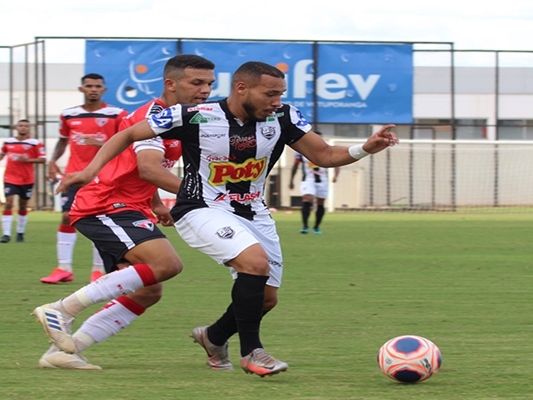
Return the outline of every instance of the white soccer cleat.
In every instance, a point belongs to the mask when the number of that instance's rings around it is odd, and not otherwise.
[[[211,368],[217,370],[233,370],[233,366],[229,359],[228,352],[228,341],[222,346],[217,346],[210,342],[207,333],[208,325],[194,328],[190,336],[194,341],[204,348],[208,357],[206,363]]]
[[[99,370],[103,369],[99,366],[88,363],[86,358],[78,354],[70,354],[60,350],[56,349],[55,351],[49,351],[44,354],[39,360],[39,364],[42,368],[65,369],[92,370]]]
[[[272,375],[287,371],[288,367],[288,364],[276,359],[269,354],[262,348],[257,348],[248,355],[241,358],[240,364],[245,373],[250,374],[256,374],[261,377],[268,375]]]
[[[71,327],[73,319],[65,317],[61,311],[51,308],[51,304],[46,304],[36,308],[32,313],[43,327],[47,335],[57,347],[67,353],[76,353],[76,348],[75,343],[71,334]]]

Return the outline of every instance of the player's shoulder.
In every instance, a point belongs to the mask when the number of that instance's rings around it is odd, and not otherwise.
[[[114,114],[118,115],[121,114],[125,114],[129,113],[123,108],[112,104],[107,103],[103,103],[102,106],[101,111],[105,114]]]

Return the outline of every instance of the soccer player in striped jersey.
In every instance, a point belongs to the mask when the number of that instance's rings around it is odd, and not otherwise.
[[[182,143],[185,172],[176,203],[171,212],[176,228],[182,239],[192,247],[197,248],[221,264],[232,268],[235,280],[231,291],[232,302],[214,325],[194,328],[192,336],[208,352],[208,364],[215,369],[226,347],[228,338],[238,332],[241,352],[240,366],[245,372],[264,376],[288,370],[288,364],[273,357],[264,348],[259,335],[262,316],[276,305],[283,267],[281,249],[275,225],[264,199],[264,191],[267,177],[287,144],[317,165],[328,168],[350,164],[370,154],[376,153],[396,144],[399,140],[391,130],[395,125],[386,125],[369,137],[364,144],[347,147],[329,145],[315,133],[297,108],[282,103],[281,98],[286,89],[285,75],[278,69],[262,62],[253,61],[242,64],[233,75],[231,93],[227,99],[195,106],[176,105],[148,118],[114,136],[101,150],[85,170],[67,177],[57,190],[62,190],[65,185],[84,185],[91,181],[105,164],[134,142],[156,137],[179,139]],[[108,275],[108,279],[99,285],[91,284],[62,301],[76,303],[86,302],[89,294],[92,302],[106,300],[156,282],[161,282],[174,276],[175,272],[158,266],[137,269],[124,269]],[[50,331],[59,326],[60,330],[50,337],[59,346],[72,340],[65,332],[62,313],[56,313],[57,324]],[[99,298],[93,295],[97,285],[101,288]]]
[[[58,181],[63,174],[57,165],[57,160],[65,153],[66,147],[70,146],[70,155],[66,166],[65,173],[71,173],[83,170],[106,141],[117,132],[122,120],[128,113],[121,108],[110,105],[103,101],[102,97],[106,91],[104,79],[101,75],[92,73],[82,77],[79,90],[84,96],[84,104],[63,110],[60,116],[59,138],[48,166],[48,179]],[[74,280],[72,261],[77,235],[75,228],[71,225],[68,213],[77,190],[71,187],[68,191],[61,196],[62,206],[62,219],[58,229],[56,245],[58,264],[49,275],[40,279],[42,283],[53,284]],[[102,259],[93,244],[93,265],[91,273],[91,282],[99,278],[104,272]]]
[[[0,239],[1,244],[10,242],[13,217],[13,210],[14,196],[18,194],[18,213],[16,229],[16,242],[24,242],[24,237],[25,229],[27,222],[27,202],[31,198],[35,177],[34,164],[38,163],[42,164],[46,162],[45,150],[43,144],[37,139],[30,137],[31,124],[27,119],[20,119],[16,126],[17,135],[6,139],[3,144],[0,150],[0,160],[7,156],[6,168],[4,174],[4,192],[6,201],[2,215],[2,221],[3,235]]]
[[[69,214],[72,224],[95,244],[102,256],[107,273],[139,264],[156,265],[179,273],[181,269],[181,260],[170,243],[156,225],[158,220],[165,226],[172,226],[174,222],[167,207],[163,204],[157,193],[158,187],[174,193],[178,192],[182,180],[170,171],[182,155],[180,142],[175,139],[162,139],[158,137],[134,143],[104,168],[95,180],[78,191]],[[54,345],[38,360],[41,366],[47,368],[80,369],[100,369],[100,367],[89,363],[80,353],[95,344],[101,342],[125,328],[162,298],[162,283],[155,283],[111,300],[98,312],[89,317],[73,335],[73,354],[60,350]],[[210,94],[214,80],[214,63],[197,55],[184,54],[170,58],[166,63],[163,74],[164,90],[160,97],[145,104],[123,120],[120,129],[124,129],[176,103],[198,104],[206,101]],[[49,312],[55,313],[54,307],[64,311],[72,319],[85,308],[80,304],[70,308],[68,302],[57,302]]]
[[[295,153],[294,161],[291,170],[291,176],[289,186],[290,190],[294,188],[294,178],[300,166],[302,173],[302,180],[300,183],[300,192],[302,196],[302,206],[301,211],[303,226],[299,233],[306,234],[309,232],[309,228],[308,223],[311,210],[316,199],[315,222],[313,228],[313,234],[321,234],[320,227],[325,211],[324,203],[328,196],[329,188],[328,169],[316,165],[311,162],[300,153]],[[339,173],[339,167],[335,167],[332,182],[335,183]],[[323,135],[319,132],[315,131],[316,134]]]

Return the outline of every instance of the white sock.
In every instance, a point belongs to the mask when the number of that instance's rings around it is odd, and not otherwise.
[[[24,233],[28,218],[27,215],[22,215],[18,214],[17,223],[16,233]]]
[[[92,246],[93,254],[93,265],[92,272],[97,271],[101,272],[105,275],[105,271],[102,258],[101,257],[99,252],[93,242]]]
[[[77,233],[71,233],[57,232],[57,254],[59,267],[64,270],[71,272],[72,270],[72,262],[74,247],[77,237]]]
[[[125,328],[135,320],[139,316],[118,302],[114,300],[106,304],[104,307],[87,319],[73,336],[76,341],[76,349],[80,352],[91,346],[92,344],[101,342],[116,334],[121,330]]]
[[[6,235],[11,236],[11,229],[13,217],[13,215],[2,215],[2,221],[3,235]]]

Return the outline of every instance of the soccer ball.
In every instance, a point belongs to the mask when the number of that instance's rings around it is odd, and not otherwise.
[[[442,359],[440,350],[433,342],[423,337],[412,335],[405,335],[392,338],[383,345],[378,352],[377,361],[382,372],[393,380],[410,383],[420,382],[429,378],[439,370],[441,365]]]

